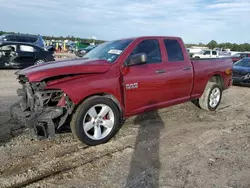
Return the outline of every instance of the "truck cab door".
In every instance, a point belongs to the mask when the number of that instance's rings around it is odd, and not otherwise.
[[[214,51],[211,51],[212,55],[212,58],[217,58],[218,57],[218,53],[220,52],[216,51],[212,50]]]
[[[163,102],[165,98],[163,90],[166,89],[166,77],[167,79],[166,70],[166,66],[163,62],[160,44],[158,39],[144,39],[139,42],[128,56],[128,58],[135,54],[144,53],[147,55],[147,60],[146,64],[138,65],[131,66],[127,67],[126,66],[122,68],[123,79],[124,101],[126,109],[126,114],[131,115],[141,112],[143,112],[158,105]]]
[[[203,57],[201,58],[210,58],[211,56],[211,51],[210,50],[206,50],[203,54]]]
[[[193,65],[190,60],[188,56],[184,51],[185,47],[180,39],[163,39],[164,43],[164,47],[167,54],[167,59],[165,63],[167,76],[166,79],[166,85],[163,91],[162,91],[165,97],[166,105],[171,105],[177,103],[181,101],[185,101],[189,100],[192,92],[193,86],[193,78],[194,76]]]

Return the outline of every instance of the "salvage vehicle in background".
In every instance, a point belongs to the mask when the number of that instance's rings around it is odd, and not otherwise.
[[[42,36],[37,35],[21,34],[5,34],[0,36],[0,42],[6,42],[4,41],[15,42],[20,42],[36,44],[37,46],[44,47],[46,46],[46,44]]]
[[[42,48],[34,44],[29,43],[15,42],[10,42],[6,41],[8,42],[0,42],[0,68],[26,68],[33,65],[41,64],[45,62],[51,61],[55,61],[53,54],[53,50],[47,50],[46,48]]]
[[[126,118],[146,112],[182,103],[188,101],[193,101],[202,109],[209,111],[215,111],[220,103],[223,91],[229,88],[232,84],[232,62],[231,58],[224,58],[200,60],[190,60],[189,55],[181,38],[177,37],[151,36],[146,37],[130,38],[106,42],[99,45],[80,59],[58,61],[54,63],[47,63],[37,66],[33,66],[16,72],[19,82],[23,86],[18,91],[18,95],[23,97],[19,104],[11,106],[11,114],[14,119],[18,117],[19,111],[25,112],[26,126],[34,130],[38,137],[47,138],[54,137],[59,130],[70,123],[70,127],[73,133],[78,140],[89,145],[95,145],[102,144],[109,141],[120,129]]]
[[[237,85],[250,86],[250,57],[245,57],[235,63],[234,62],[233,69],[233,84]]]
[[[220,52],[215,50],[204,50],[199,53],[195,53],[191,56],[196,59],[207,58],[218,58],[220,54]]]
[[[236,62],[243,58],[248,57],[250,57],[250,53],[248,52],[240,52],[242,53],[237,53],[232,56],[231,57],[234,64]]]
[[[96,47],[98,45],[89,45],[88,47],[84,48],[77,49],[75,52],[75,55],[78,57],[82,57],[87,53]]]

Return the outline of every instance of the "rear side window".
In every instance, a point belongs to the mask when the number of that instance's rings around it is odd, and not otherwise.
[[[217,52],[216,51],[212,51],[212,55],[217,55]]]
[[[183,61],[184,59],[184,58],[183,54],[182,49],[178,41],[174,39],[165,39],[164,42],[168,56],[168,60],[171,61]]]
[[[32,46],[24,45],[20,45],[20,51],[25,52],[35,52],[35,48]]]
[[[202,54],[205,55],[210,55],[211,52],[210,51],[206,51]]]

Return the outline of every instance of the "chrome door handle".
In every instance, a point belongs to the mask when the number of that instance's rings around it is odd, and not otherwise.
[[[162,70],[156,70],[156,74],[165,73],[167,71],[164,69]]]
[[[183,70],[191,70],[191,66],[187,66],[189,67],[184,67]]]

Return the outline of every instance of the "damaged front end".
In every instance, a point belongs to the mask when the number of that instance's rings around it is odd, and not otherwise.
[[[240,72],[235,72],[237,71],[233,72],[233,81],[235,85],[241,85],[250,86],[250,73]]]
[[[54,89],[46,89],[46,81],[42,82],[30,83],[27,77],[23,75],[18,75],[19,82],[22,86],[22,88],[17,90],[17,94],[22,97],[20,103],[21,111],[27,114],[25,120],[25,126],[31,129],[33,129],[38,137],[47,138],[53,138],[57,130],[63,125],[64,125],[68,117],[72,112],[74,105],[66,94],[62,90]]]

